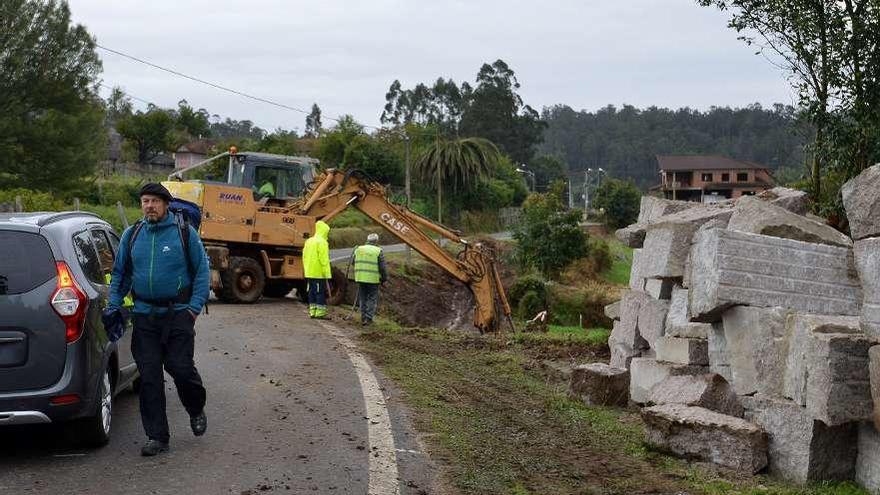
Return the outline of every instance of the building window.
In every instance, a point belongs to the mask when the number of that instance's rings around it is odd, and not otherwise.
[[[747,182],[748,180],[748,173],[738,173],[737,176],[737,181],[740,182]]]
[[[730,180],[730,174],[728,173],[723,173],[721,176],[721,181],[724,182],[729,182]]]
[[[711,173],[702,173],[701,176],[702,181],[705,182],[712,182],[713,180],[713,174]]]

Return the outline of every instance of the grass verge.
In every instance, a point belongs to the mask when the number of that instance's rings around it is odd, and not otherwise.
[[[547,334],[516,334],[503,343],[494,336],[482,337],[450,331],[404,328],[382,317],[376,326],[361,336],[363,348],[390,379],[398,384],[413,411],[417,428],[427,435],[433,458],[444,463],[451,482],[463,494],[607,494],[664,493],[759,495],[852,495],[867,493],[850,484],[830,484],[796,488],[761,477],[739,477],[717,469],[694,465],[652,451],[644,446],[641,421],[634,411],[588,406],[567,397],[567,385],[543,370],[536,362],[548,342],[595,348],[593,341],[607,335],[607,329],[584,330],[553,326]],[[576,344],[566,341],[571,336],[584,339]]]
[[[629,284],[630,273],[632,264],[632,257],[633,249],[612,238],[606,240],[609,247],[611,256],[613,261],[611,266],[601,274],[601,278],[612,284],[624,286]]]

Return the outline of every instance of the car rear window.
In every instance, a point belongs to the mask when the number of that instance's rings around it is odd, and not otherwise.
[[[50,248],[45,239],[37,234],[16,231],[0,230],[0,286],[0,295],[12,295],[25,293],[41,285],[56,276],[55,261]]]

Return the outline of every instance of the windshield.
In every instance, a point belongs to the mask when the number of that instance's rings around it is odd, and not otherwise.
[[[305,186],[302,168],[297,165],[293,165],[284,168],[266,167],[258,166],[255,170],[253,187],[256,192],[262,196],[279,198],[296,197],[303,193]]]

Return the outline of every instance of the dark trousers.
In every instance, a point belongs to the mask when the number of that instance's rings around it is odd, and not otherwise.
[[[306,278],[309,307],[309,313],[311,317],[317,317],[322,318],[326,316],[327,312],[326,304],[327,292],[327,279],[318,279]]]
[[[144,429],[148,438],[164,442],[169,442],[169,430],[166,412],[166,404],[163,367],[174,379],[179,398],[191,417],[201,413],[206,403],[206,392],[199,374],[194,365],[194,320],[188,311],[182,310],[167,316],[162,314],[146,315],[135,314],[132,341],[132,351],[140,376],[140,410]]]
[[[379,295],[379,284],[358,282],[358,302],[360,309],[362,322],[371,322],[375,316]]]

